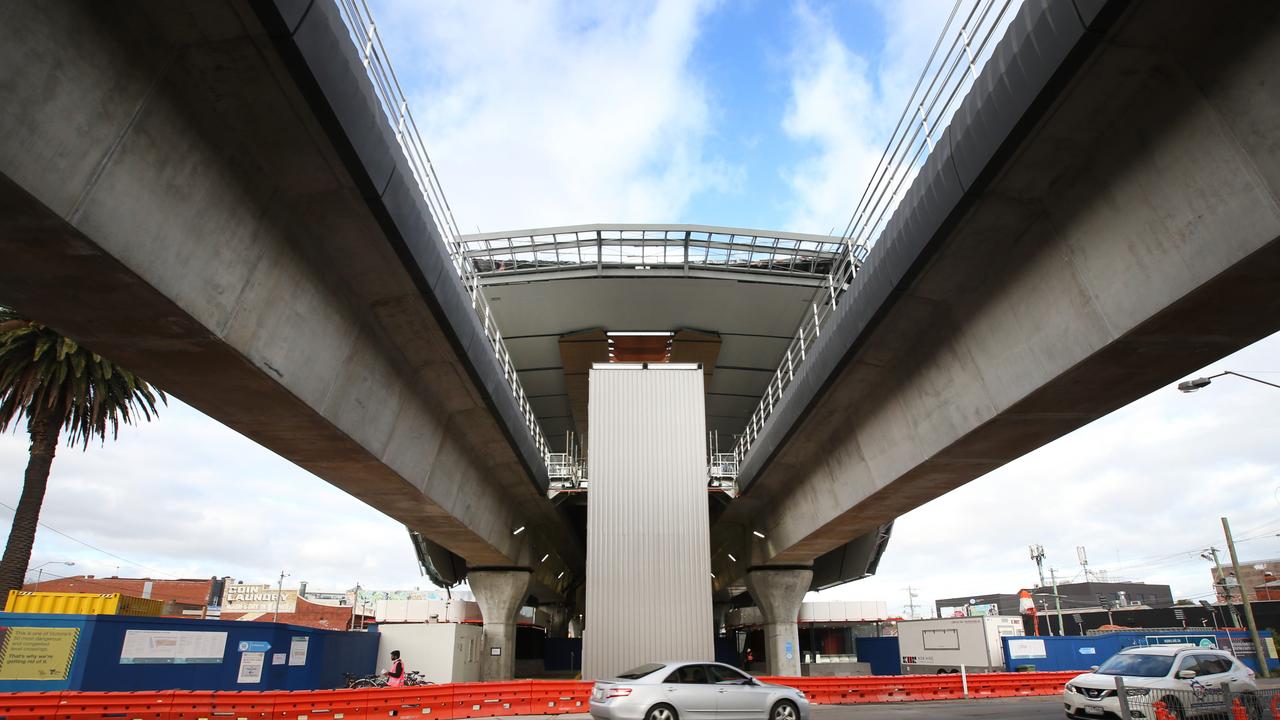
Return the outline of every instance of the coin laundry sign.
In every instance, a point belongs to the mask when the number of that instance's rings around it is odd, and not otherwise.
[[[281,613],[295,613],[297,599],[297,590],[284,590],[279,592],[271,585],[246,585],[226,585],[223,596],[221,611],[225,613],[269,613],[277,611]]]

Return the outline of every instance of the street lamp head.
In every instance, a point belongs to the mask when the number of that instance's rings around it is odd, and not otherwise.
[[[1212,379],[1207,377],[1202,377],[1178,383],[1178,389],[1184,393],[1191,393],[1207,386],[1212,382]]]

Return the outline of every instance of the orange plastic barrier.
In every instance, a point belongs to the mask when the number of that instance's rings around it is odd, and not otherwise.
[[[418,686],[390,689],[373,689],[364,691],[367,704],[367,717],[371,720],[380,720],[384,718],[396,718],[450,720],[455,717],[454,698],[454,685],[440,685]],[[300,718],[291,718],[288,720],[303,720]]]
[[[779,677],[761,678],[765,681],[790,686],[800,690],[815,704],[845,704],[960,699],[965,697],[962,679],[958,673],[937,675],[834,677]],[[1068,672],[1064,673],[993,673],[968,675],[968,698],[1008,697],[1056,694],[1062,692],[1064,684],[1079,673]]]
[[[373,716],[370,711],[372,690],[344,690],[331,690],[284,692],[275,693],[271,717],[277,720],[302,720],[306,718],[323,718],[337,720],[364,720]],[[406,713],[405,717],[418,717]]]
[[[498,716],[531,715],[530,698],[532,681],[500,682],[453,683],[453,718],[474,718]]]
[[[59,692],[32,692],[28,693],[16,693],[0,694],[0,720],[27,720],[56,718],[63,693]]]
[[[61,699],[55,713],[44,717],[59,720],[100,720],[126,718],[130,720],[170,720],[173,691],[153,692],[61,692]]]
[[[584,713],[589,711],[589,698],[594,683],[587,681],[547,681],[535,680],[530,682],[530,715],[551,714]]]
[[[449,720],[500,716],[545,715],[588,712],[592,681],[525,681],[497,683],[470,683],[359,690],[248,692],[215,691],[0,693],[0,720],[317,720]],[[959,699],[965,696],[959,674],[944,675],[833,677],[768,677],[761,680],[798,688],[815,704],[845,704]],[[968,675],[968,698],[984,698],[1058,694],[1077,672],[1056,673],[997,673]]]

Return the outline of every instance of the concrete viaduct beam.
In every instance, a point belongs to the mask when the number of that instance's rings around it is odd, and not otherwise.
[[[972,138],[996,124],[983,106],[960,113],[917,180],[916,205],[906,201],[844,302],[879,303],[860,309],[863,324],[834,370],[744,494],[723,514],[715,543],[721,548],[750,546],[750,564],[805,564],[890,520],[1246,345],[1280,330],[1280,94],[1273,92],[1274,69],[1280,66],[1280,9],[1265,3],[1144,2],[1130,6],[1069,77],[1050,80],[1051,97],[1031,103],[1033,121],[984,167],[973,164]],[[1022,90],[1016,77],[980,79],[997,100]],[[909,235],[933,214],[937,233],[913,245]],[[716,575],[735,576],[720,552]],[[943,220],[935,215],[945,201],[957,208]]]
[[[500,414],[505,387],[485,384],[473,350],[485,342],[442,306],[465,298],[445,259],[433,224],[404,164],[388,151],[386,172],[377,183],[317,107],[326,98],[300,86],[256,14],[243,2],[170,2],[122,6],[87,2],[0,4],[0,141],[0,299],[144,375],[184,401],[423,534],[475,565],[528,565],[534,548],[559,550],[535,581],[562,598],[574,573],[557,583],[555,573],[582,565],[581,545],[544,496],[537,470],[520,450],[528,443]],[[348,113],[382,119],[364,92],[362,67],[335,24],[333,4],[316,2],[302,27],[314,47],[327,48],[351,85]],[[387,129],[365,136],[395,145]]]

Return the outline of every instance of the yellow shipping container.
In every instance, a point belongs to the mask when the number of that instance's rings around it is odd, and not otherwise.
[[[9,592],[4,612],[50,614],[79,614],[144,616],[153,617],[162,615],[164,605],[162,601],[129,596],[118,593],[103,594],[17,591],[13,590]]]

